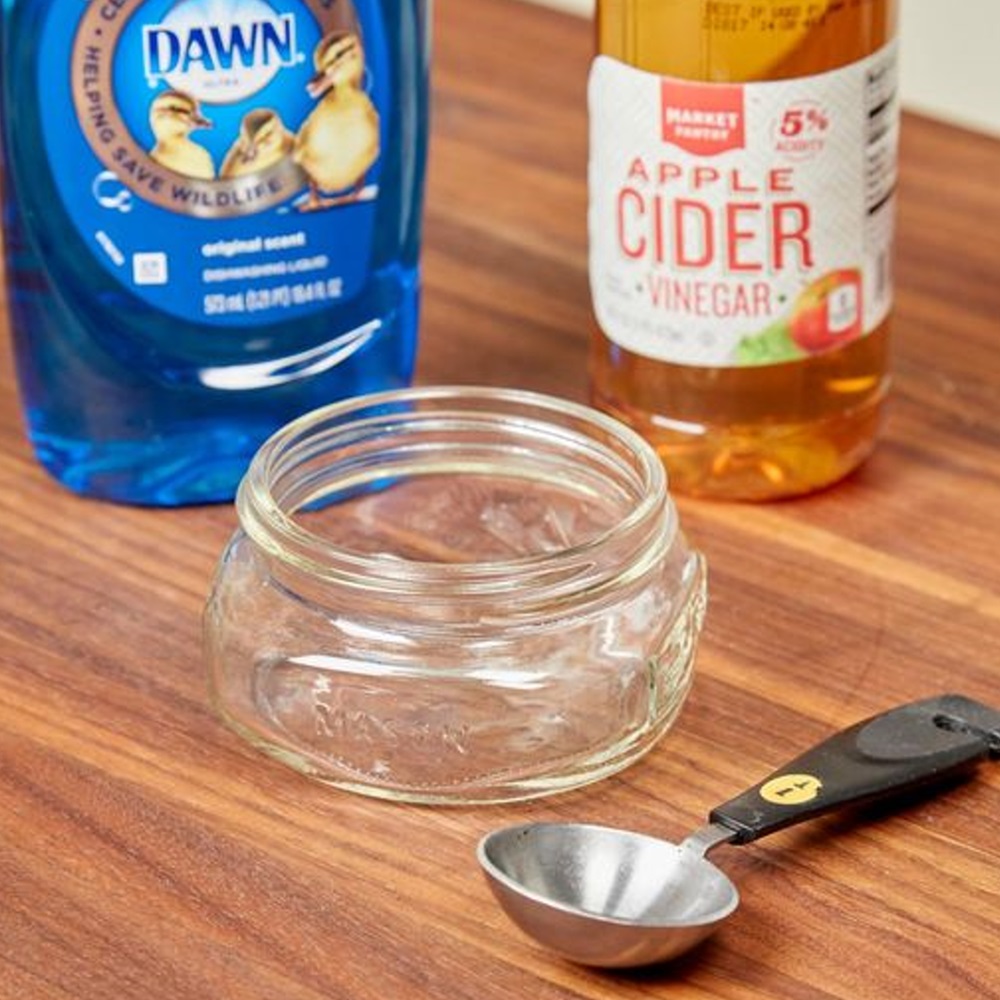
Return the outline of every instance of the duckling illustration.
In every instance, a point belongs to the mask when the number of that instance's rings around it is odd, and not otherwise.
[[[379,116],[373,104],[361,87],[365,66],[365,57],[359,34],[351,30],[333,31],[320,41],[314,53],[314,62],[317,72],[308,85],[308,94],[320,101],[303,124],[296,137],[293,157],[307,175],[310,185],[310,197],[301,210],[315,210],[352,201],[361,193],[366,173],[379,156]],[[322,198],[319,192],[340,193],[331,198]]]
[[[296,138],[285,126],[279,114],[271,109],[261,108],[247,113],[242,120],[239,137],[227,153],[220,172],[221,178],[232,178],[264,170],[277,163],[292,151]]]
[[[201,114],[199,101],[183,92],[170,90],[159,94],[154,99],[150,108],[150,125],[157,141],[150,153],[152,159],[172,171],[193,178],[210,180],[215,178],[215,170],[212,158],[208,151],[188,137],[194,129],[212,127],[212,123]]]

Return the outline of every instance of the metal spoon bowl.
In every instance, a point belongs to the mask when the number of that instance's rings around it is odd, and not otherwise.
[[[478,859],[491,888],[506,914],[531,937],[574,962],[613,968],[645,965],[674,958],[702,941],[738,907],[739,895],[731,881],[704,856],[721,843],[742,844],[844,805],[873,801],[969,772],[986,757],[1000,758],[1000,713],[960,695],[946,695],[897,708],[850,727],[797,758],[764,781],[712,811],[708,824],[677,845],[636,833],[582,824],[529,824],[493,831],[479,842]]]
[[[730,879],[703,856],[705,849],[733,837],[733,830],[705,827],[717,836],[707,844],[695,835],[678,845],[636,833],[583,824],[529,824],[494,831],[479,843],[478,859],[504,912],[523,930],[567,958],[588,965],[623,967],[667,960],[695,946],[738,907],[739,893]]]

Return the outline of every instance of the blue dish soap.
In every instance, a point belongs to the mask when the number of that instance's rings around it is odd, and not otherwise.
[[[424,0],[1,0],[5,275],[19,380],[29,433],[40,461],[65,485],[80,493],[129,503],[168,505],[229,499],[258,445],[276,428],[308,410],[343,397],[406,384],[412,376],[417,336],[420,234],[427,130],[428,27]]]

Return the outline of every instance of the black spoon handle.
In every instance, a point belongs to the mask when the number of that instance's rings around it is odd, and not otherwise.
[[[805,753],[752,788],[712,811],[710,819],[737,832],[731,843],[745,843],[840,807],[873,801],[918,788],[970,771],[986,757],[1000,758],[1000,713],[964,696],[951,694],[901,706],[849,727]]]

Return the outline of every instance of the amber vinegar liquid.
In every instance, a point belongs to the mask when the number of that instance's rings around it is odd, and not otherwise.
[[[614,343],[594,324],[590,367],[593,402],[637,429],[654,445],[668,469],[672,489],[689,494],[728,499],[764,500],[809,493],[839,480],[865,459],[875,445],[889,384],[888,317],[867,334],[829,352],[794,361],[745,367],[701,367],[642,356]],[[596,19],[598,52],[644,71],[691,81],[745,83],[815,76],[857,62],[884,47],[895,35],[897,14],[895,0],[830,0],[826,2],[674,0],[598,0]]]

